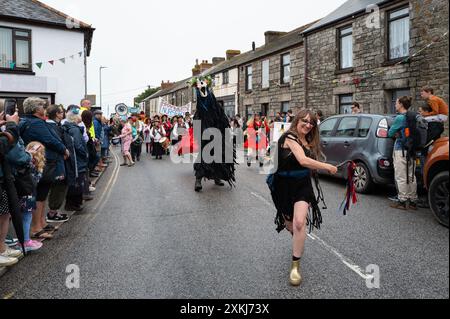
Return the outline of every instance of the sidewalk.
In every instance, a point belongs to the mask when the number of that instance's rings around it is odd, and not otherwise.
[[[55,231],[47,233],[53,234],[57,233],[60,227],[61,227],[65,224],[70,223],[70,220],[74,214],[76,214],[77,213],[73,211],[69,212],[64,210],[61,211],[69,216],[69,220],[65,223],[50,223],[57,227],[56,228]],[[99,174],[99,177],[93,178],[91,180],[92,185],[95,187],[103,175],[107,170],[107,168]],[[0,278],[11,268],[15,266],[14,264],[13,266],[9,267],[0,267]],[[26,257],[24,256],[23,256],[19,258],[19,262],[24,258]],[[46,241],[45,240],[44,238],[41,242],[42,242]],[[53,239],[51,240],[55,240],[57,239]]]

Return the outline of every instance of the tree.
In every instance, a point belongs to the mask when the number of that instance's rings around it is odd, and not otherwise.
[[[159,91],[160,89],[161,88],[148,87],[145,91],[136,97],[135,96],[134,101],[135,105],[138,104],[140,104],[143,100]]]

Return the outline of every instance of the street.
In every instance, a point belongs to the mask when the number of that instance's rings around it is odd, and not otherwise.
[[[114,148],[115,160],[97,185],[96,200],[88,204],[84,212],[75,214],[56,234],[55,239],[45,242],[42,250],[28,256],[0,278],[0,297],[5,298],[140,298],[209,299],[262,298],[266,299],[357,298],[449,298],[449,230],[437,223],[429,210],[406,212],[390,209],[387,197],[391,190],[379,185],[375,195],[360,195],[358,204],[352,207],[348,216],[341,216],[336,213],[345,193],[344,181],[328,178],[321,178],[328,209],[323,212],[323,229],[308,236],[302,262],[303,284],[295,289],[288,284],[288,276],[291,259],[291,236],[288,232],[276,233],[274,224],[275,210],[263,175],[259,175],[256,166],[238,165],[236,189],[216,187],[213,182],[205,182],[203,193],[194,193],[193,165],[185,164],[175,165],[167,158],[158,162],[145,155],[134,168],[119,167],[119,150]],[[66,285],[66,269],[70,264],[79,267],[80,288],[70,289]],[[369,265],[379,266],[379,288],[368,288],[367,283],[371,278]]]

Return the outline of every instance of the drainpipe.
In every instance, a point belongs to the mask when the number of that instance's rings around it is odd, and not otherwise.
[[[305,108],[308,108],[309,99],[308,98],[309,85],[308,84],[308,46],[307,37],[304,33],[303,35],[304,43],[304,104]]]
[[[85,45],[84,52],[84,70],[85,86],[85,98],[87,98],[87,48]]]

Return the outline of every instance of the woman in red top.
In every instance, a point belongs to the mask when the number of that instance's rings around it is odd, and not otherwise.
[[[265,118],[262,120],[260,114],[257,114],[248,121],[247,125],[247,129],[245,133],[247,138],[245,144],[244,142],[244,147],[247,151],[247,164],[249,168],[253,159],[260,162],[260,167],[264,166],[263,165],[264,157],[265,157],[268,145],[268,136],[270,136],[270,128],[269,124]]]

